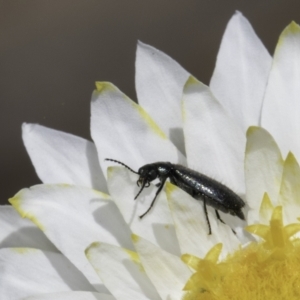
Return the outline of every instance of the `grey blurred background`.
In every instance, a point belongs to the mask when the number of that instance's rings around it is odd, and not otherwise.
[[[21,126],[22,122],[37,123],[89,139],[90,96],[94,88],[94,81],[111,81],[130,97],[136,101],[134,82],[134,69],[136,42],[140,40],[153,46],[170,55],[200,80],[207,84],[212,73],[218,49],[226,24],[235,11],[239,10],[246,16],[272,55],[279,33],[292,20],[300,23],[300,1],[287,1],[264,0],[259,1],[207,0],[135,0],[130,1],[122,0],[18,0],[0,0],[0,157],[0,202],[4,203],[20,189],[40,182],[36,175],[21,140]]]

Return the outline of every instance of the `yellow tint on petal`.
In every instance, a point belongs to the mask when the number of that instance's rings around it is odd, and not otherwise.
[[[183,91],[184,94],[192,92],[195,85],[196,90],[199,86],[200,82],[193,76],[191,74],[187,80],[184,86]],[[185,121],[186,119],[186,112],[185,108],[184,101],[182,101],[182,105],[181,109],[182,115],[182,120]],[[196,92],[199,93],[198,89]]]
[[[23,201],[22,199],[24,190],[19,191],[14,197],[9,199],[9,203],[13,206],[20,215],[22,218],[26,218],[31,220],[40,230],[44,231],[44,227],[37,217],[29,212],[24,211],[22,208]]]
[[[284,206],[291,203],[296,203],[300,204],[300,200],[298,196],[299,194],[300,196],[300,168],[298,163],[294,155],[290,152],[289,152],[285,161],[284,164],[282,179],[279,196],[279,203],[283,205]]]
[[[118,94],[119,98],[121,96],[129,105],[133,107],[133,108],[140,116],[146,123],[153,132],[163,139],[167,139],[167,137],[165,134],[149,115],[141,106],[137,104],[124,94],[115,86],[112,83],[108,82],[96,82],[96,90],[94,93],[99,96],[104,93],[114,93]]]
[[[130,260],[136,264],[139,268],[139,269],[141,272],[145,272],[145,270],[142,264],[141,263],[139,256],[136,252],[123,248],[124,252],[129,256]]]
[[[132,261],[139,264],[141,263],[138,255],[136,252],[126,249],[123,250],[128,254],[128,255]]]
[[[187,292],[182,300],[207,300],[211,299],[216,300],[235,300],[270,299],[274,300],[289,299],[300,299],[300,273],[299,269],[300,261],[300,240],[292,237],[296,234],[300,232],[300,223],[292,223],[284,226],[283,221],[282,206],[277,206],[272,211],[271,217],[269,220],[269,225],[259,224],[248,226],[246,229],[253,234],[259,235],[264,241],[258,242],[252,242],[244,248],[238,250],[230,255],[223,261],[218,263],[218,258],[221,251],[220,244],[213,247],[208,253],[204,259],[201,259],[187,254],[182,257],[183,261],[189,265],[195,272],[188,281],[183,289]],[[265,202],[261,204],[262,209],[270,208],[267,196]]]
[[[36,252],[38,251],[38,249],[28,248],[11,248],[11,252],[12,251],[19,254],[26,254]]]
[[[140,239],[140,237],[139,236],[135,234],[131,234],[131,238],[134,243],[137,243]]]
[[[279,148],[275,141],[268,131],[260,127],[252,126],[247,129],[247,139],[245,157],[245,171],[247,203],[251,209],[251,215],[250,222],[257,222],[261,218],[260,206],[260,202],[256,200],[263,198],[266,192],[272,203],[275,204],[277,200],[281,184],[284,161],[282,158]],[[263,210],[263,214],[267,212]]]
[[[187,86],[197,84],[200,82],[193,76],[189,76],[189,77],[185,84],[185,87],[189,87]]]
[[[149,115],[141,106],[130,100],[131,105],[135,108],[141,117],[154,132],[155,133],[161,138],[163,139],[167,139],[167,137],[165,134],[155,122]],[[159,108],[160,107],[156,108],[159,109]]]
[[[97,82],[95,83],[96,87],[96,90],[100,93],[106,92],[109,91],[116,91],[117,89],[114,85],[109,82]]]
[[[269,197],[267,193],[265,193],[263,197],[263,199],[260,208],[259,213],[260,217],[260,221],[264,223],[265,221],[270,220],[272,212],[274,208]]]
[[[175,191],[176,191],[177,187],[174,185],[168,182],[166,182],[165,186],[165,190],[167,194],[167,199],[170,199],[171,198],[171,194]]]
[[[90,244],[85,250],[85,254],[89,261],[90,259],[91,261],[90,251],[91,249],[96,248],[100,246],[100,243],[98,242],[94,242]]]
[[[300,27],[296,22],[292,21],[283,31],[280,36],[276,47],[276,52],[280,46],[281,47],[284,43],[285,39],[293,36],[298,35],[300,34]]]

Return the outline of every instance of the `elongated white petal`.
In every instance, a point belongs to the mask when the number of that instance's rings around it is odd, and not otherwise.
[[[185,70],[174,60],[162,52],[146,44],[139,42],[137,47],[136,60],[136,75],[135,80],[136,84],[136,88],[139,104],[152,116],[154,120],[160,127],[168,137],[177,147],[184,154],[184,143],[182,126],[181,105],[182,90],[185,83],[189,76],[189,73]]]
[[[27,248],[7,248],[0,250],[0,262],[1,278],[0,283],[1,299],[8,299],[15,300],[38,294],[68,291],[88,291],[95,292],[94,289],[86,279],[69,260],[65,258],[62,254]]]
[[[249,126],[259,124],[261,107],[269,72],[272,60],[271,57],[262,43],[255,33],[249,22],[240,12],[236,12],[229,22],[223,36],[221,46],[218,55],[215,69],[210,84],[211,90],[224,107],[229,114],[245,133]]]
[[[286,223],[298,223],[298,219],[300,216],[300,201],[299,197],[300,193],[300,168],[298,163],[293,154],[289,153],[284,163],[282,179],[278,201],[279,205],[283,205],[283,212]]]
[[[115,298],[111,295],[110,295],[99,293],[87,292],[77,291],[75,292],[63,292],[59,293],[43,294],[41,295],[24,298],[21,300],[114,300]]]
[[[130,232],[127,226],[114,203],[105,194],[83,187],[63,185],[40,185],[31,188],[21,190],[15,197],[10,200],[12,204],[22,216],[31,219],[46,235],[53,243],[88,279],[93,285],[98,285],[100,280],[88,262],[84,254],[84,250],[93,242],[99,240],[117,245],[121,245],[127,248],[133,248],[130,238]]]
[[[134,202],[134,199],[140,188],[138,188],[136,184],[137,176],[131,173],[124,168],[118,167],[110,167],[108,170],[108,187],[113,199],[118,207],[128,225],[133,233],[139,235],[155,244],[168,252],[178,255],[180,254],[178,242],[175,233],[173,221],[169,209],[165,193],[162,191],[156,200],[155,204],[148,214],[141,219],[138,217],[141,215],[148,209],[155,195],[157,188],[151,185],[149,188],[144,190]]]
[[[106,181],[99,165],[96,148],[94,144],[82,138],[76,136],[35,124],[23,124],[22,128],[24,144],[39,177],[45,183],[59,183],[76,184],[97,189],[107,193]]]
[[[283,167],[283,160],[277,145],[273,138],[265,129],[258,127],[250,127],[247,132],[247,140],[245,158],[245,171],[247,196],[247,200],[250,210],[248,214],[248,224],[252,224],[259,221],[259,213],[261,202],[265,193],[268,193],[272,203],[276,205],[279,193]]]
[[[163,300],[167,300],[171,298],[175,300],[182,299],[183,294],[182,290],[188,279],[191,275],[191,271],[189,269],[178,256],[175,256],[165,251],[146,240],[135,235],[133,237],[134,244],[144,268],[147,274]]]
[[[137,253],[126,249],[102,243],[93,243],[86,251],[87,257],[97,273],[105,285],[116,299],[132,300],[130,299],[144,299],[159,300],[160,298],[157,292],[147,276],[139,260]]]
[[[46,250],[54,252],[58,252],[58,250],[50,241],[44,234],[34,223],[29,220],[21,218],[20,216],[13,207],[8,205],[3,205],[5,206],[0,206],[0,248],[21,247],[35,248],[37,249]]]
[[[99,160],[104,173],[106,173],[107,166],[113,164],[110,162],[104,162],[105,157],[120,160],[134,169],[137,169],[146,163],[161,161],[179,162],[184,163],[185,159],[151,118],[141,107],[132,101],[113,85],[109,83],[97,83],[97,89],[92,95],[91,120],[91,133],[97,147],[102,150],[99,153]]]
[[[188,161],[189,167],[207,175],[227,185],[237,193],[243,195],[245,191],[244,182],[243,162],[244,156],[245,138],[242,130],[238,128],[223,108],[214,97],[208,87],[198,81],[194,77],[190,77],[185,86],[183,98],[184,131]]]
[[[296,23],[292,22],[283,32],[280,37],[275,51],[273,63],[263,105],[261,125],[265,128],[272,134],[278,144],[284,158],[291,150],[299,161],[300,159],[300,142],[299,138],[300,130],[300,84],[299,86],[300,78],[300,28]]]
[[[208,225],[202,203],[196,200],[179,188],[169,183],[167,185],[167,193],[170,206],[175,224],[176,233],[179,241],[181,252],[183,254],[191,254],[203,258],[212,247],[218,243],[223,243],[223,248],[221,258],[225,258],[230,253],[231,253],[239,248],[240,242],[229,226],[217,221],[213,210],[208,207],[208,216],[212,233],[210,236]]]

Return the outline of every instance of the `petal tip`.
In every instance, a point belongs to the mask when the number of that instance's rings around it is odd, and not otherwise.
[[[90,259],[91,253],[92,250],[99,247],[100,245],[100,243],[98,242],[94,242],[90,244],[85,250],[85,256],[89,259]]]
[[[259,130],[259,127],[257,126],[250,126],[247,130],[246,135],[247,137],[253,134]]]
[[[140,40],[137,41],[137,45],[138,49],[140,47],[145,47],[149,46]]]
[[[135,234],[131,234],[131,238],[133,242],[134,243],[135,243],[139,242],[140,238],[139,236]]]
[[[234,16],[243,16],[243,14],[238,10],[236,10],[234,14]]]
[[[285,31],[287,31],[287,33],[294,34],[298,34],[300,31],[300,26],[294,21],[293,21],[286,27]]]
[[[190,85],[198,84],[199,82],[195,77],[191,75],[190,77],[189,75],[189,77],[185,84],[185,87],[188,87]]]
[[[30,208],[26,207],[26,200],[29,196],[30,198],[30,192],[32,188],[28,189],[29,188],[25,188],[20,191],[13,197],[8,200],[9,202],[20,215],[22,218],[26,218],[32,221],[38,228],[44,232],[45,230],[44,226],[40,220],[31,212],[30,213]]]
[[[17,206],[19,206],[20,200],[18,196],[14,196],[14,197],[8,199],[8,202],[16,209]]]
[[[243,13],[238,10],[237,9],[231,18],[229,22],[229,23],[234,24],[236,24],[234,25],[235,27],[237,23],[238,24],[245,24],[249,23],[248,19],[243,15]]]
[[[107,169],[107,178],[110,179],[113,177],[114,171],[116,167],[112,166],[109,166]]]
[[[115,90],[115,86],[111,83],[109,82],[95,82],[95,84],[97,92],[102,93],[106,91],[110,91]]]
[[[22,130],[23,135],[24,133],[28,133],[34,129],[34,127],[38,124],[27,123],[24,122],[24,124],[23,122],[21,128]]]
[[[290,151],[289,151],[285,160],[285,164],[291,166],[299,165],[298,164],[297,160],[296,158],[292,152]]]
[[[26,188],[21,190],[11,198],[8,199],[8,202],[20,213],[22,217],[24,217],[21,212],[21,208],[20,208],[22,200],[23,193],[27,190],[29,189],[27,189]]]
[[[23,128],[21,129],[26,129],[30,124],[30,123],[23,122],[21,126]]]
[[[294,21],[292,21],[283,31],[280,36],[278,42],[277,47],[278,47],[285,43],[284,42],[286,38],[292,37],[300,34],[300,26]],[[277,51],[277,48],[276,49]]]
[[[265,129],[259,126],[249,126],[246,133],[246,137],[248,138],[253,135],[257,134],[265,136],[269,136],[272,137],[270,133]]]

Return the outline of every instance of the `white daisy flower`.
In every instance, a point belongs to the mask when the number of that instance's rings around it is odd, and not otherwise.
[[[300,169],[297,162],[300,158],[300,141],[296,137],[300,131],[298,78],[300,73],[300,27],[292,22],[281,34],[273,59],[266,50],[248,22],[240,13],[236,13],[229,22],[222,41],[210,87],[201,83],[165,54],[143,43],[138,43],[136,63],[136,87],[139,104],[134,103],[111,83],[98,83],[92,97],[91,114],[91,134],[94,143],[72,135],[32,124],[23,124],[23,141],[38,175],[44,184],[22,190],[9,200],[13,206],[0,206],[0,274],[0,291],[2,299],[96,299],[100,300],[143,299],[298,299],[300,292],[298,264],[300,259],[298,254],[300,225],[299,195]],[[149,207],[157,188],[153,183],[133,201],[139,190],[136,184],[138,176],[122,166],[118,166],[105,158],[117,159],[136,171],[145,164],[163,161],[181,164],[207,175],[231,188],[247,202],[246,223],[229,214],[221,214],[226,224],[218,221],[212,208],[207,208],[212,234],[208,235],[208,225],[202,203],[190,196],[183,190],[167,182],[150,212],[143,219],[139,218]]]

